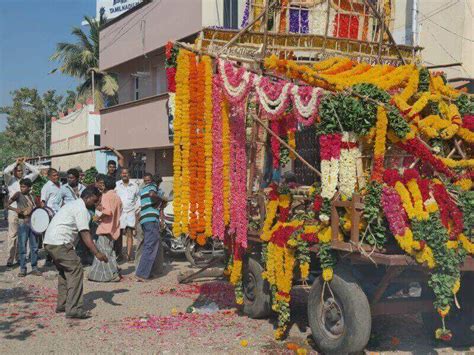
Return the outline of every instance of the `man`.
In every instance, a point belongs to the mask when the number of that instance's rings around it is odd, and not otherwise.
[[[42,274],[38,269],[38,243],[37,236],[32,231],[30,227],[30,217],[33,210],[36,206],[34,197],[31,193],[31,188],[32,184],[31,179],[20,179],[20,191],[15,193],[10,199],[8,205],[8,209],[16,212],[18,216],[18,241],[20,264],[20,270],[19,277],[25,277],[27,274],[27,263],[26,259],[27,253],[27,245],[29,242],[32,272],[31,274],[35,276],[41,276]],[[12,203],[16,203],[16,208],[11,207]]]
[[[144,183],[145,185],[140,192],[140,201],[141,205],[140,218],[140,223],[144,234],[143,249],[140,261],[136,271],[136,276],[138,281],[142,281],[149,278],[160,246],[160,227],[159,225],[160,209],[165,207],[166,202],[163,197],[163,192],[159,190],[153,179],[153,175],[149,173],[144,173]]]
[[[120,237],[120,218],[122,211],[122,203],[120,198],[115,191],[116,183],[112,177],[106,176],[104,179],[104,185],[105,189],[96,213],[97,213],[99,225],[96,231],[97,237],[96,245],[99,251],[107,256],[109,263],[105,263],[95,258],[88,277],[90,281],[105,282],[116,282],[120,281],[119,267],[116,260],[116,256],[113,248],[114,242]]]
[[[80,198],[81,193],[85,190],[85,186],[79,182],[80,172],[76,169],[69,169],[67,172],[67,184],[62,185],[58,194],[54,202],[60,207],[76,200]]]
[[[59,211],[53,218],[46,232],[44,241],[46,250],[51,256],[59,272],[58,279],[58,295],[56,311],[58,313],[66,312],[66,318],[86,319],[91,316],[83,310],[83,270],[81,262],[74,249],[75,243],[79,232],[84,243],[99,261],[108,262],[107,256],[98,251],[90,235],[89,226],[90,215],[88,211],[96,206],[100,198],[100,191],[94,187],[89,187],[84,190],[79,198],[65,205]]]
[[[9,166],[4,169],[4,178],[11,198],[15,193],[20,191],[19,181],[22,179],[24,174],[23,169],[23,165],[31,172],[24,177],[29,179],[33,182],[39,174],[37,168],[25,161],[25,158],[18,158],[15,163]],[[18,229],[18,215],[15,211],[9,210],[8,213],[8,227],[7,248],[8,252],[7,267],[11,268],[18,259],[17,235]],[[15,208],[17,207],[16,202],[14,202],[11,207]]]
[[[123,155],[117,150],[113,148],[107,147],[105,148],[110,150],[117,156],[118,160],[119,169],[117,169],[117,163],[113,160],[109,160],[107,164],[107,175],[110,176],[116,180],[116,181],[120,179],[121,174],[121,170],[125,165],[124,166],[125,161]]]
[[[133,235],[135,231],[136,221],[136,215],[140,209],[140,198],[138,185],[130,180],[129,170],[125,168],[121,170],[121,180],[116,183],[116,191],[122,202],[123,209],[120,221],[121,235],[120,239],[120,250],[122,246],[122,236],[125,235],[127,242],[127,260],[132,262]],[[118,240],[116,244],[119,244]]]
[[[57,170],[53,168],[49,168],[47,172],[48,181],[43,187],[41,191],[41,203],[42,207],[48,207],[52,209],[56,214],[59,210],[60,206],[58,203],[58,196],[60,192],[59,174]]]

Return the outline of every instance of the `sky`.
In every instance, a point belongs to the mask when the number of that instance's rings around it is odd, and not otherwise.
[[[49,89],[55,89],[58,94],[63,94],[69,89],[73,89],[79,84],[76,80],[60,73],[48,74],[51,70],[57,67],[57,63],[52,62],[48,59],[55,52],[56,42],[69,42],[74,40],[70,34],[72,27],[81,25],[84,14],[95,18],[96,6],[96,0],[0,0],[0,106],[10,105],[11,101],[10,92],[21,87],[37,88],[41,93]],[[6,123],[6,117],[0,117],[0,131],[4,130]]]

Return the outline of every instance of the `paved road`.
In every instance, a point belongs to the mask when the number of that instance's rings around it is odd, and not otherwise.
[[[304,293],[296,295],[296,302],[292,309],[293,323],[288,341],[276,343],[272,338],[273,320],[253,320],[244,316],[234,307],[232,290],[226,282],[212,280],[185,286],[177,284],[176,277],[179,272],[189,269],[185,260],[173,261],[168,267],[165,275],[148,283],[138,283],[133,280],[134,266],[129,264],[122,264],[124,278],[120,283],[104,284],[85,281],[85,308],[91,311],[93,318],[83,321],[71,321],[54,313],[56,297],[56,280],[53,269],[44,268],[42,259],[40,266],[45,273],[43,277],[28,276],[22,280],[16,277],[18,270],[7,271],[5,266],[6,225],[0,220],[0,354],[32,353],[194,353],[293,353],[286,348],[289,342],[294,343],[312,353],[317,353],[311,346],[311,339],[305,316]],[[373,335],[366,353],[460,353],[469,349],[436,348],[424,334],[420,320],[416,316],[406,317],[385,317],[374,320]],[[213,301],[221,310],[211,314],[189,314],[185,311],[190,305],[200,306]]]

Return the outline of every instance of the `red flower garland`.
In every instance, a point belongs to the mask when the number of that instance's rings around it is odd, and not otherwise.
[[[456,240],[459,234],[463,231],[464,227],[463,214],[449,195],[444,185],[437,183],[438,184],[433,184],[432,188],[434,197],[439,207],[441,220],[443,224],[446,228],[449,228],[451,223],[451,228],[450,239]]]

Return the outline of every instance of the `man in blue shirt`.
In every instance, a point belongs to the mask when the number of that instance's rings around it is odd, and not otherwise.
[[[149,173],[145,173],[144,178],[144,182],[145,186],[140,190],[140,201],[141,205],[140,216],[140,222],[144,236],[142,256],[136,271],[136,275],[139,281],[150,278],[153,265],[157,256],[160,245],[160,228],[159,226],[160,210],[165,207],[166,201],[163,196],[163,192],[157,186],[153,179],[153,175]]]
[[[56,202],[59,207],[61,207],[80,198],[81,194],[85,189],[85,186],[80,183],[79,180],[80,172],[76,169],[69,169],[67,172],[67,184],[62,185],[56,198]]]

